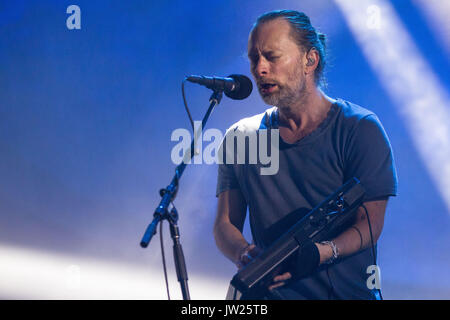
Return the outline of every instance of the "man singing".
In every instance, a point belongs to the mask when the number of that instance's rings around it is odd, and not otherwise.
[[[378,118],[373,112],[347,101],[329,98],[321,89],[321,85],[325,63],[325,36],[317,32],[304,13],[288,10],[268,12],[259,17],[251,30],[248,42],[248,53],[251,71],[261,96],[265,103],[272,106],[263,113],[240,121],[229,128],[228,132],[253,131],[264,129],[279,129],[279,168],[276,174],[262,175],[257,164],[226,163],[219,165],[217,190],[218,209],[214,227],[214,235],[218,248],[241,269],[303,216],[288,215],[295,210],[303,207],[305,214],[353,177],[359,179],[366,192],[364,202],[370,221],[371,229],[364,210],[360,207],[352,224],[334,238],[320,243],[315,243],[301,253],[290,267],[277,273],[264,296],[269,299],[378,299],[376,291],[367,286],[367,268],[373,264],[370,235],[375,243],[381,234],[388,197],[397,195],[397,180],[392,151],[388,138]],[[253,241],[250,245],[241,234],[248,208]]]

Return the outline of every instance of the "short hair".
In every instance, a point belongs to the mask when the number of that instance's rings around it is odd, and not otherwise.
[[[326,38],[325,34],[316,31],[316,29],[312,26],[309,18],[305,13],[292,10],[275,10],[263,14],[257,18],[252,30],[256,29],[260,24],[277,19],[281,18],[288,22],[291,27],[291,35],[296,42],[300,49],[309,52],[312,48],[316,49],[319,55],[319,62],[315,70],[314,77],[316,85],[326,85],[325,79],[323,74],[326,62]]]

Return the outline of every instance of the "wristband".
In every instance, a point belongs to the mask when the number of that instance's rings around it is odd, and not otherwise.
[[[295,281],[311,275],[315,271],[319,265],[320,261],[320,256],[319,251],[316,245],[311,241],[307,239],[295,254],[290,258],[291,264],[287,270],[291,273],[292,277],[290,281]]]

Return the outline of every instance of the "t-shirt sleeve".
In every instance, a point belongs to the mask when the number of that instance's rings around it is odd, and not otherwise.
[[[216,197],[218,197],[220,193],[221,193],[228,190],[235,189],[239,188],[239,184],[237,180],[236,175],[234,171],[233,165],[229,164],[219,164],[218,169],[218,176],[216,192]]]
[[[230,129],[228,129],[226,134],[220,145],[218,153],[222,155],[222,162],[219,161],[218,170],[218,175],[216,191],[216,198],[221,193],[228,190],[235,189],[239,188],[239,185],[234,168],[234,163],[236,162],[227,163],[227,152],[226,143],[227,139]],[[235,152],[233,155],[237,154]]]
[[[350,136],[346,153],[346,158],[345,173],[346,181],[354,176],[359,179],[366,192],[365,201],[387,196],[397,196],[397,175],[391,146],[389,140],[385,131],[377,116],[372,114],[361,119],[358,124],[352,135]]]

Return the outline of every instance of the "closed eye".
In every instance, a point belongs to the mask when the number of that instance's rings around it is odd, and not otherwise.
[[[267,58],[266,56],[267,60],[271,61],[275,61],[275,60],[279,59],[279,56],[267,56]]]
[[[259,57],[255,55],[249,55],[248,57],[251,63],[255,63],[254,64],[258,62]]]

